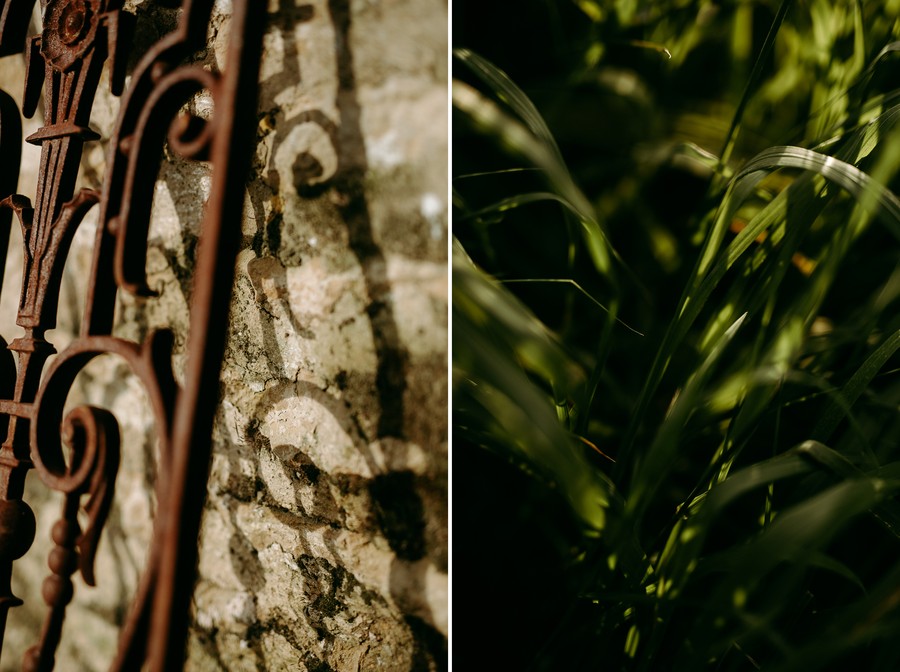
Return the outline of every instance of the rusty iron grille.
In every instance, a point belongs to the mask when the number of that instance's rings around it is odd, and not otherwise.
[[[227,60],[221,73],[190,64],[191,56],[204,47],[214,0],[158,0],[161,6],[180,9],[177,28],[157,42],[139,61],[126,88],[126,65],[131,55],[135,18],[123,9],[124,0],[43,0],[43,33],[27,36],[36,0],[0,0],[0,55],[25,54],[25,89],[22,113],[31,118],[42,99],[45,124],[25,140],[42,148],[34,202],[17,193],[22,138],[20,111],[10,95],[0,90],[0,265],[7,259],[13,213],[22,227],[24,276],[17,317],[20,335],[0,349],[0,434],[6,437],[0,449],[0,645],[10,608],[24,603],[10,589],[14,561],[27,553],[35,537],[35,517],[23,496],[26,477],[33,467],[44,486],[62,494],[62,511],[52,530],[52,547],[41,597],[46,605],[45,623],[21,665],[27,671],[52,670],[76,571],[88,585],[95,585],[94,556],[113,496],[120,451],[118,422],[109,411],[88,405],[64,414],[65,402],[79,372],[95,357],[108,353],[123,359],[145,388],[153,410],[159,437],[156,494],[158,500],[151,549],[110,670],[181,670],[197,559],[197,544],[209,466],[218,381],[225,342],[235,260],[240,239],[245,180],[255,140],[257,83],[266,2],[234,0]],[[173,332],[159,329],[138,343],[111,335],[118,291],[150,298],[145,269],[152,200],[165,142],[179,156],[212,164],[212,183],[201,226],[195,266],[183,387],[177,383],[172,368]],[[77,337],[44,369],[55,349],[44,335],[55,326],[63,270],[76,228],[93,206],[100,211],[81,329]],[[110,142],[102,191],[75,188],[84,144],[100,138],[89,126],[95,93],[107,64],[112,93],[123,97]],[[209,120],[182,111],[191,97],[203,90],[209,93],[215,106]]]

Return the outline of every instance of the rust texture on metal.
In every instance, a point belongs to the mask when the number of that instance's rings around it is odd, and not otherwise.
[[[126,68],[133,42],[134,17],[123,9],[123,0],[43,0],[43,33],[26,36],[36,0],[0,0],[0,55],[24,53],[26,72],[22,114],[31,118],[43,102],[44,125],[25,140],[42,148],[34,202],[17,193],[22,135],[19,107],[8,94],[0,93],[0,281],[8,251],[13,213],[22,227],[24,276],[16,321],[22,331],[10,344],[0,338],[0,487],[0,648],[9,609],[24,603],[11,590],[13,563],[29,551],[35,536],[35,517],[23,496],[27,474],[34,467],[43,485],[61,494],[61,512],[52,529],[52,549],[41,593],[47,613],[36,643],[25,655],[22,670],[52,670],[77,572],[87,585],[95,585],[94,558],[114,493],[120,446],[118,422],[108,410],[83,405],[64,415],[66,400],[77,376],[93,358],[107,353],[122,359],[145,387],[156,420],[159,445],[156,490],[158,504],[147,562],[110,670],[170,670],[181,669],[197,558],[197,541],[208,473],[218,380],[224,348],[235,259],[239,244],[246,174],[255,140],[257,83],[266,2],[234,0],[227,60],[221,73],[190,64],[192,55],[204,48],[214,0],[159,1],[161,5],[181,8],[177,28],[157,42],[138,62],[126,86]],[[212,187],[204,212],[195,267],[183,385],[177,384],[172,368],[173,333],[158,330],[139,343],[112,336],[118,291],[152,298],[144,269],[154,187],[165,143],[180,156],[212,163]],[[80,334],[44,369],[55,348],[44,337],[56,324],[60,286],[72,238],[88,210],[99,207],[99,218]],[[108,67],[111,92],[122,97],[118,118],[110,139],[103,190],[75,189],[84,144],[100,138],[90,127],[91,110],[104,67]],[[191,96],[207,90],[215,106],[209,120],[181,113]]]

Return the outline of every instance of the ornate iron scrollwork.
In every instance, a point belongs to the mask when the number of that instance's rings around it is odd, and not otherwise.
[[[65,401],[78,373],[97,355],[111,354],[124,360],[146,389],[156,420],[160,446],[153,544],[111,670],[174,670],[182,666],[189,605],[197,563],[197,543],[210,455],[210,437],[217,400],[215,393],[223,353],[244,194],[243,186],[255,139],[255,101],[266,3],[234,0],[228,60],[221,74],[185,62],[205,45],[213,0],[183,0],[181,10],[178,27],[144,54],[125,87],[134,18],[122,8],[124,0],[53,0],[45,1],[43,34],[25,39],[35,0],[0,0],[0,55],[25,52],[26,84],[22,113],[33,116],[43,95],[44,125],[26,141],[42,146],[35,202],[13,192],[17,185],[21,140],[19,110],[8,95],[0,91],[0,258],[5,262],[13,212],[23,231],[24,275],[17,322],[24,332],[0,351],[0,432],[6,437],[0,449],[0,644],[9,608],[23,603],[11,590],[12,563],[29,551],[35,532],[34,514],[22,499],[26,475],[34,467],[45,486],[63,494],[62,512],[53,527],[49,571],[41,592],[48,609],[38,643],[26,652],[24,670],[52,670],[76,571],[89,586],[95,583],[93,560],[114,491],[119,458],[119,429],[113,414],[95,407],[78,407],[63,418]],[[191,159],[211,161],[212,185],[201,228],[190,310],[191,317],[183,387],[171,372],[172,333],[158,330],[140,344],[111,336],[118,291],[152,297],[145,273],[147,239],[154,186],[166,140],[171,150]],[[62,275],[74,233],[87,212],[97,204],[100,212],[81,333],[43,372],[49,356],[57,351],[44,335],[55,326]],[[104,64],[108,63],[112,93],[124,96],[111,139],[102,191],[75,190],[84,143],[99,139],[88,123]],[[190,97],[204,89],[210,93],[215,108],[209,120],[179,114]],[[87,515],[85,530],[79,523],[79,511]]]

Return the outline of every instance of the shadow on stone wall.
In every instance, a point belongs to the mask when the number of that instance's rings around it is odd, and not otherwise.
[[[385,256],[375,239],[368,201],[365,191],[365,177],[369,169],[364,139],[360,123],[361,110],[358,98],[350,41],[351,19],[349,0],[329,0],[328,7],[335,34],[335,50],[338,86],[336,100],[340,121],[337,125],[322,109],[307,110],[278,125],[271,151],[273,157],[295,127],[309,123],[317,124],[328,136],[337,155],[337,169],[330,179],[319,181],[326,172],[319,160],[310,152],[298,152],[293,163],[294,187],[301,196],[313,198],[330,191],[349,234],[349,246],[363,271],[370,302],[367,311],[371,323],[378,362],[376,380],[380,408],[378,437],[404,438],[404,398],[408,352],[399,337],[393,308]],[[263,82],[262,91],[280,91],[301,82],[298,47],[293,35],[293,27],[299,22],[312,20],[314,13],[312,4],[295,6],[293,0],[281,0],[275,23],[283,33],[285,46],[284,70]],[[251,245],[262,254],[278,255],[284,218],[277,212],[257,234]],[[257,221],[266,221],[264,199],[261,192],[250,193]],[[275,199],[284,187],[277,171],[273,169],[265,177]],[[286,277],[275,278],[277,284],[286,285]],[[303,330],[295,318],[294,323],[299,332]]]
[[[426,510],[441,511],[443,494],[435,494],[434,482],[404,466],[403,445],[407,439],[406,423],[409,410],[404,406],[411,357],[399,334],[385,254],[376,239],[365,181],[369,171],[351,42],[352,19],[349,0],[327,0],[327,19],[333,27],[337,123],[322,109],[305,110],[285,120],[274,94],[302,84],[301,56],[294,32],[298,24],[316,19],[316,6],[281,0],[272,21],[284,41],[283,69],[262,82],[262,126],[271,128],[269,156],[293,149],[285,145],[296,127],[314,123],[328,136],[338,165],[327,170],[312,151],[298,151],[292,160],[293,185],[286,185],[275,166],[257,176],[258,183],[249,192],[258,230],[244,242],[256,255],[249,270],[258,297],[265,359],[271,380],[259,397],[243,436],[250,446],[224,445],[221,451],[234,461],[230,472],[239,473],[238,459],[253,460],[260,474],[260,454],[273,455],[294,490],[294,506],[286,509],[259,476],[251,489],[237,484],[230,494],[240,503],[266,505],[281,523],[297,531],[301,541],[312,529],[319,533],[332,557],[328,558],[302,540],[303,551],[296,563],[305,580],[299,588],[305,603],[297,609],[320,642],[334,643],[326,621],[347,610],[358,613],[361,605],[387,619],[392,608],[380,593],[362,586],[352,573],[343,568],[337,541],[348,525],[347,506],[369,510],[364,534],[384,537],[393,552],[389,579],[391,600],[401,608],[413,649],[407,652],[410,672],[447,669],[447,640],[432,624],[436,619],[424,597],[429,567],[447,573],[446,539],[426,521]],[[302,199],[328,198],[344,227],[350,251],[362,273],[368,300],[367,313],[377,363],[372,387],[377,394],[378,418],[374,434],[361,424],[351,402],[334,396],[313,384],[286,378],[276,314],[288,320],[295,334],[304,339],[315,339],[289,305],[287,268],[302,263],[296,250],[288,249],[283,203],[286,189],[294,189]],[[349,437],[373,477],[322,471],[300,445],[274,445],[260,430],[259,422],[277,403],[293,398],[311,399],[324,409]],[[228,511],[233,532],[228,546],[234,572],[250,594],[260,594],[268,580],[258,550],[242,530],[234,505]],[[333,667],[313,653],[301,634],[282,628],[279,634],[305,655],[306,668],[325,672]],[[260,634],[275,623],[251,625],[245,639],[260,661],[264,659]],[[376,441],[395,453],[387,467],[373,455],[370,444]],[[208,654],[216,660],[221,656],[214,636],[202,640]],[[346,390],[348,378],[339,376],[336,385]],[[276,288],[275,293],[261,291],[262,282]],[[444,409],[422,409],[419,413],[443,413]]]

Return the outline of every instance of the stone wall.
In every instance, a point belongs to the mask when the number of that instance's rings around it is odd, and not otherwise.
[[[213,456],[200,544],[200,576],[195,592],[187,670],[438,670],[447,668],[447,3],[443,0],[272,0],[262,68],[257,149],[248,191]],[[87,401],[112,409],[123,428],[123,456],[114,508],[98,557],[98,588],[77,585],[59,658],[61,670],[105,670],[146,556],[155,504],[152,492],[156,460],[152,418],[139,383],[115,360],[101,359],[81,375],[72,403]],[[184,345],[192,262],[209,170],[205,164],[185,162],[167,154],[156,192],[148,262],[149,283],[161,294],[153,300],[120,299],[116,335],[140,340],[154,327],[170,325],[177,329],[176,376]],[[61,505],[32,475],[27,496],[38,517],[37,539],[29,557],[16,565],[13,588],[28,604],[12,613],[0,670],[18,669],[23,649],[35,640],[43,613],[39,597],[51,527]],[[60,326],[49,338],[61,350],[79,324],[95,223],[89,217],[76,237],[61,299]],[[125,3],[139,17],[135,49],[141,51],[173,27],[178,12],[149,0]],[[21,269],[21,238],[14,233],[0,305],[2,335],[11,341]],[[209,49],[196,58],[208,66],[224,65],[231,2],[220,0],[210,29]],[[104,141],[86,150],[81,185],[98,187],[104,174]],[[0,60],[0,86],[21,100],[22,59],[16,56]],[[97,101],[92,125],[106,138],[119,105],[104,88]],[[38,150],[28,147],[19,191],[33,197]],[[212,102],[201,94],[190,104],[199,115],[208,114]]]

